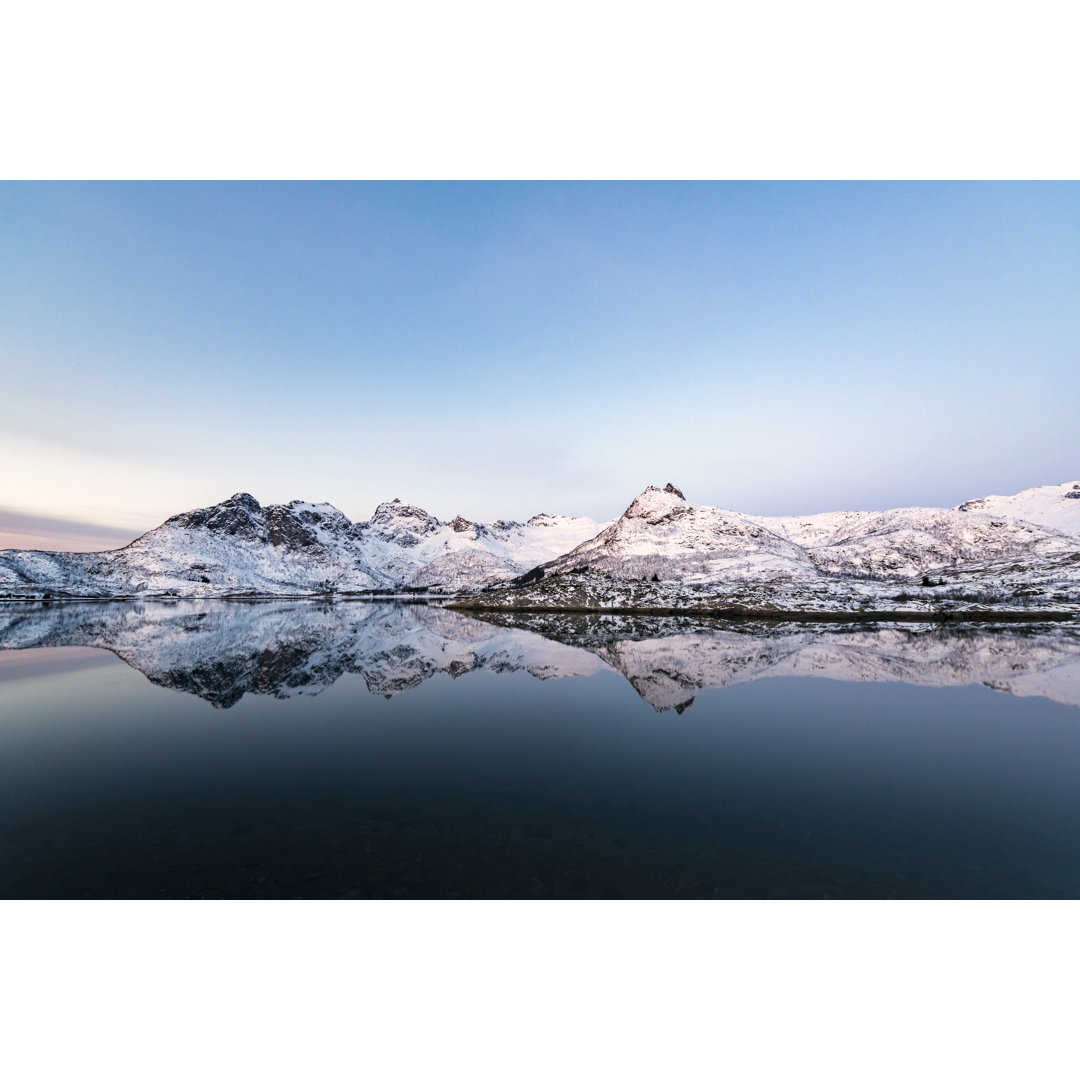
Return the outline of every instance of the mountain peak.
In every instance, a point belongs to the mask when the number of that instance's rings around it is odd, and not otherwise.
[[[396,529],[404,529],[415,532],[428,532],[438,527],[440,523],[436,518],[421,508],[404,503],[400,499],[396,498],[388,502],[381,503],[376,509],[371,519],[371,523],[385,528]]]
[[[255,537],[263,527],[261,505],[249,493],[240,492],[219,503],[207,508],[201,508],[172,516],[164,523],[187,529],[207,528],[212,531],[245,537]]]
[[[651,484],[631,503],[622,517],[631,519],[638,518],[643,519],[650,524],[655,524],[674,515],[689,507],[680,489],[669,483],[663,489]]]
[[[477,524],[466,519],[462,515],[458,515],[447,523],[452,530],[457,533],[470,533],[475,537],[480,533]]]

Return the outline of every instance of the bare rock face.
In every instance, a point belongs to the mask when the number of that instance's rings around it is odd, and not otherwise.
[[[480,532],[483,527],[458,515],[447,524],[455,533],[471,535],[474,538],[478,537]]]
[[[237,493],[221,503],[208,508],[202,508],[176,515],[168,519],[165,524],[185,529],[205,529],[226,535],[250,539],[266,539],[265,520],[263,509],[254,497],[246,493]]]
[[[309,549],[319,545],[318,537],[305,525],[295,508],[306,504],[274,505],[263,508],[254,497],[246,493],[237,493],[221,503],[208,508],[201,508],[169,518],[161,528],[170,526],[194,533],[203,530],[229,537],[262,543],[289,550]],[[159,531],[153,530],[137,541],[137,545]]]
[[[284,506],[272,506],[267,513],[267,537],[269,542],[276,547],[295,549],[311,548],[319,543],[316,537],[294,516]]]

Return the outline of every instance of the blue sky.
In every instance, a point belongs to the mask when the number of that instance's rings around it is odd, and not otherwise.
[[[1076,183],[694,183],[297,183],[10,183],[0,186],[0,462],[0,525],[20,547],[55,531],[55,547],[74,546],[80,529],[104,542],[151,527],[170,514],[247,490],[262,501],[329,500],[353,518],[367,518],[379,501],[399,496],[445,518],[527,517],[540,510],[610,517],[647,484],[674,481],[691,500],[760,514],[956,503],[968,498],[1079,478],[1080,188]]]

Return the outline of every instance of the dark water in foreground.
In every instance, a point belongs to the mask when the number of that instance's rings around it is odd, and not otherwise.
[[[960,898],[1080,897],[1080,644],[1070,630],[735,628],[658,619],[636,625],[604,618],[495,627],[442,609],[384,605],[209,604],[0,607],[0,821],[0,897]]]

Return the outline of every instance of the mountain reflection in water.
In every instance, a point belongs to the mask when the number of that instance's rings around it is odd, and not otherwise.
[[[483,620],[423,603],[188,602],[0,606],[0,898],[230,897],[235,898],[1080,898],[1080,633],[1071,625],[968,627],[727,624],[682,618],[502,614]]]
[[[319,693],[347,673],[360,674],[371,693],[392,697],[444,672],[455,678],[478,669],[496,673],[524,671],[541,680],[616,671],[658,712],[686,710],[700,691],[775,676],[819,677],[854,682],[898,682],[935,687],[977,684],[1020,696],[1042,696],[1064,704],[1080,706],[1080,628],[1067,623],[996,628],[892,624],[872,629],[821,624],[730,624],[690,618],[544,614],[497,614],[476,618],[427,604],[184,601],[175,603],[20,605],[0,606],[0,649],[87,646],[110,650],[156,684],[201,697],[217,708],[230,708],[246,694],[288,696]]]

